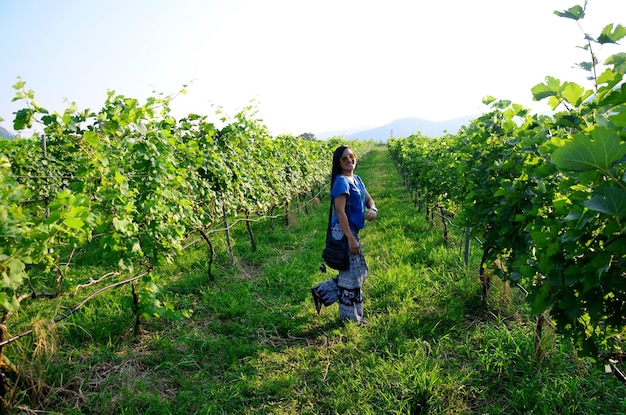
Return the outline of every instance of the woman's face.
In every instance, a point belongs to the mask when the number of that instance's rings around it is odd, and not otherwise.
[[[355,169],[356,165],[356,156],[350,148],[346,148],[344,151],[340,160],[340,164],[343,171],[346,172],[350,172],[350,173]]]

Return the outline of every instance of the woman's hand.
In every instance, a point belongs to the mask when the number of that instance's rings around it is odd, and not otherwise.
[[[348,238],[349,249],[351,254],[355,255],[359,255],[360,253],[361,252],[359,243],[353,238]]]
[[[365,219],[368,221],[373,221],[376,219],[377,215],[377,210],[373,209],[370,209],[366,214]]]

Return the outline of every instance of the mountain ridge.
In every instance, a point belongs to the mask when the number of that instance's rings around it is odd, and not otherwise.
[[[0,137],[3,138],[11,139],[15,138],[15,135],[13,134],[5,128],[1,126],[0,127]]]
[[[454,134],[463,126],[468,124],[479,115],[470,115],[442,121],[433,121],[415,117],[408,117],[397,119],[381,126],[375,127],[360,127],[342,130],[329,131],[317,134],[318,138],[325,139],[340,136],[352,140],[363,140],[386,141],[391,137],[406,137],[419,132],[428,137],[438,137],[447,133]]]

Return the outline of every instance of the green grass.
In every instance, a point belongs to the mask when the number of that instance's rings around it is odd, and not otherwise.
[[[252,224],[259,249],[253,253],[244,224],[233,228],[235,263],[231,264],[222,233],[211,236],[217,251],[213,284],[207,276],[207,247],[199,242],[164,271],[171,281],[165,295],[180,308],[193,308],[193,317],[178,321],[152,320],[144,324],[141,338],[131,336],[132,314],[121,304],[120,295],[129,295],[129,286],[103,295],[58,326],[56,348],[46,369],[46,382],[54,388],[42,404],[48,413],[81,414],[505,414],[625,414],[626,387],[594,363],[577,358],[567,341],[552,334],[543,339],[544,359],[535,358],[535,318],[529,314],[519,291],[497,282],[490,293],[487,307],[482,306],[477,269],[477,247],[468,271],[463,265],[458,233],[445,245],[439,224],[428,222],[409,199],[384,147],[378,148],[356,168],[379,207],[379,218],[360,234],[371,272],[364,286],[366,327],[339,322],[336,304],[316,316],[309,289],[330,275],[318,272],[327,219],[328,197],[309,208],[309,214],[297,213],[294,224],[287,226],[279,219]],[[28,350],[34,340],[25,340],[21,347]]]

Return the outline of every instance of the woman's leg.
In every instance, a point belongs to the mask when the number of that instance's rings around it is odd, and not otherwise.
[[[362,252],[357,255],[350,254],[350,269],[339,273],[338,277],[339,307],[339,317],[343,320],[351,320],[357,322],[363,322],[363,297],[362,286],[368,274],[368,267]]]
[[[338,277],[334,277],[319,284],[312,288],[313,296],[319,298],[322,304],[326,306],[330,306],[339,299]]]
[[[325,281],[317,285],[311,289],[317,312],[319,314],[323,305],[328,307],[335,302],[339,301],[339,316],[341,320],[349,320],[357,322],[363,322],[363,301],[362,286],[368,274],[369,269],[362,252],[357,255],[350,254],[350,266],[349,270],[339,272],[338,276]],[[358,242],[359,242],[357,234],[352,233]]]

